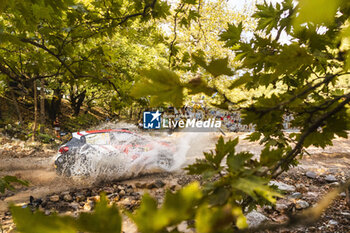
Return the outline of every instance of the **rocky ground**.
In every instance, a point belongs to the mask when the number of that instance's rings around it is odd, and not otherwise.
[[[16,192],[7,191],[4,195],[0,194],[0,222],[3,226],[3,232],[11,232],[14,228],[10,214],[7,209],[8,203],[13,202],[19,205],[30,206],[41,209],[48,215],[54,212],[75,215],[84,211],[92,211],[95,201],[99,199],[99,194],[102,190],[107,194],[108,198],[122,208],[132,211],[140,204],[140,199],[145,192],[149,193],[161,202],[166,189],[175,190],[199,177],[185,176],[183,172],[148,174],[140,177],[122,181],[78,179],[73,179],[56,176],[52,166],[52,160],[55,150],[50,148],[31,148],[26,145],[22,146],[22,142],[11,142],[1,143],[0,154],[0,176],[7,174],[14,175],[27,180],[32,184],[28,187],[19,187]],[[262,222],[282,223],[287,220],[289,216],[311,207],[332,189],[350,177],[350,140],[337,139],[334,146],[322,150],[311,148],[311,155],[302,159],[299,165],[280,177],[273,183],[285,192],[285,197],[278,200],[277,205],[273,208],[261,207],[247,215],[249,224],[253,227]],[[283,229],[278,232],[350,232],[350,207],[346,202],[346,193],[341,193],[338,197],[322,215],[319,221],[310,226],[302,226],[291,229]],[[256,153],[260,150],[260,146],[241,140],[238,150],[248,149]],[[123,231],[129,233],[136,232],[136,227],[125,217],[123,224]],[[201,155],[190,151],[188,157],[188,163]],[[228,135],[243,138],[244,134]],[[216,136],[212,140],[212,147]],[[193,232],[190,228],[186,232]]]

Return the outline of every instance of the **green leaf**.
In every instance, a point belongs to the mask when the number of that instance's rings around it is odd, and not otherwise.
[[[222,205],[226,204],[231,195],[231,193],[229,190],[222,186],[220,186],[214,190],[212,194],[210,194],[209,199],[208,198],[210,204],[214,206]]]
[[[29,208],[24,208],[16,206],[11,206],[10,208],[13,218],[14,222],[16,225],[18,231],[24,233],[36,233],[40,232],[51,233],[76,233],[77,231],[75,224],[75,219],[68,216],[62,217],[55,215],[46,216],[43,212],[38,211],[33,213]]]
[[[122,220],[118,208],[114,204],[109,207],[108,202],[106,195],[102,194],[100,200],[96,205],[94,212],[90,213],[81,213],[77,221],[77,224],[80,231],[92,232],[111,233],[117,233],[121,232],[121,224]]]
[[[228,58],[218,59],[213,58],[211,62],[210,62],[208,66],[203,57],[192,55],[193,58],[197,65],[198,65],[204,68],[204,69],[215,77],[222,75],[232,76],[234,74],[232,70],[228,67]]]
[[[235,147],[238,143],[239,138],[238,137],[233,140],[230,140],[225,143],[223,137],[221,136],[218,141],[216,145],[215,154],[210,160],[217,166],[215,167],[219,167],[224,157],[228,154],[234,154],[235,150]]]
[[[270,150],[268,147],[265,147],[262,151],[260,157],[260,162],[262,166],[271,166],[273,165],[281,159],[283,154],[283,150],[281,149]]]
[[[200,207],[197,211],[195,221],[196,231],[200,233],[223,232],[232,232],[232,228],[231,224],[236,220],[236,225],[239,229],[243,229],[248,227],[245,216],[243,214],[241,208],[237,206],[233,207],[228,205],[221,207],[213,207],[206,204]]]
[[[108,201],[105,195],[102,193],[100,200],[96,205],[94,212],[90,213],[81,213],[77,219],[70,216],[59,216],[54,214],[47,216],[41,211],[32,212],[30,208],[24,208],[16,206],[11,206],[10,208],[14,221],[19,232],[28,233],[37,233],[39,232],[56,233],[96,232],[103,233],[121,233],[121,217],[117,208],[116,205],[108,206]]]
[[[163,205],[158,209],[157,206],[157,202],[147,194],[144,195],[142,201],[140,208],[134,212],[134,214],[129,213],[129,217],[134,221],[137,226],[139,231],[143,233],[147,233],[151,232],[155,233],[160,232],[164,232],[165,228],[171,226],[175,226],[185,220],[189,219],[193,216],[195,211],[195,207],[198,203],[198,201],[202,198],[202,194],[200,190],[198,181],[191,184],[181,189],[175,193],[172,193],[169,191],[166,193]]]
[[[248,135],[246,139],[249,139],[251,141],[256,141],[260,140],[261,136],[262,133],[260,132],[255,132],[251,133],[249,136]]]
[[[197,4],[197,0],[182,0],[182,2],[188,4],[193,5]]]
[[[0,193],[4,193],[6,189],[14,191],[15,189],[11,183],[16,183],[21,185],[28,186],[29,183],[26,181],[21,180],[14,176],[6,176],[1,178],[0,179]]]
[[[242,208],[238,206],[234,206],[232,210],[233,214],[236,218],[236,225],[239,229],[243,229],[248,228],[248,224],[246,220],[246,218],[243,213]]]
[[[253,157],[253,154],[252,154],[248,152],[241,152],[237,154],[230,153],[227,158],[227,164],[231,172],[236,172],[244,169],[244,164]]]
[[[335,15],[340,4],[340,0],[300,0],[299,2],[298,13],[299,13],[296,19],[295,18],[294,26],[299,27],[301,26],[298,26],[304,23],[309,23],[311,22],[317,25],[318,24],[327,24],[332,23],[335,17]]]
[[[228,58],[225,58],[221,59],[214,59],[211,61],[207,67],[205,67],[206,71],[210,73],[215,77],[222,75],[232,76],[234,74],[232,70],[228,67]]]
[[[219,35],[220,38],[219,41],[225,41],[225,47],[231,47],[237,44],[239,41],[241,37],[241,33],[243,28],[242,23],[242,22],[237,26],[234,25],[236,24],[229,24],[228,22],[228,26],[227,30],[226,30]]]
[[[271,203],[276,203],[276,197],[282,197],[282,195],[276,192],[271,188],[268,185],[268,184],[267,180],[261,177],[259,177],[251,175],[247,177],[243,177],[232,180],[232,187],[241,191],[245,193],[251,197],[256,200],[258,200],[258,196],[262,197],[263,198]]]
[[[253,78],[249,73],[245,73],[242,77],[239,77],[233,81],[233,83],[229,86],[229,90],[230,89],[236,88],[242,85],[252,81],[253,79]]]
[[[197,78],[190,80],[185,86],[188,90],[188,94],[193,95],[200,93],[203,93],[209,96],[216,92],[215,91],[213,88],[209,87],[206,81],[202,78]]]
[[[276,3],[276,7],[275,8],[271,2],[268,6],[268,3],[264,2],[264,4],[257,4],[256,6],[258,10],[258,11],[252,16],[258,19],[258,23],[257,30],[266,30],[266,33],[270,33],[273,28],[277,28],[278,22],[283,11],[281,11],[279,3]]]
[[[151,105],[156,107],[164,103],[172,103],[176,107],[181,107],[183,104],[184,93],[183,95],[184,87],[180,80],[179,76],[175,73],[169,70],[162,67],[162,68],[158,70],[154,69],[148,70],[143,72],[143,77],[135,85],[132,89],[131,94],[132,96],[137,98],[146,97],[150,97]]]
[[[137,209],[133,215],[129,214],[129,217],[134,221],[137,226],[139,231],[142,232],[156,232],[155,230],[156,226],[154,226],[156,221],[157,221],[157,204],[156,200],[146,193],[142,198],[142,203],[139,209]]]
[[[184,169],[188,171],[188,174],[195,175],[195,174],[199,175],[204,173],[207,172],[213,171],[216,169],[212,166],[213,165],[206,160],[202,159],[196,159],[196,162],[193,164],[189,165]]]

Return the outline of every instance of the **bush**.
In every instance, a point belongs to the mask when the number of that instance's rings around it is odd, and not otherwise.
[[[88,114],[82,114],[76,117],[70,118],[61,123],[61,127],[63,130],[67,130],[69,132],[73,132],[78,131],[82,129],[90,128],[93,125],[95,125],[99,123],[99,121],[96,117],[92,115],[87,113]]]

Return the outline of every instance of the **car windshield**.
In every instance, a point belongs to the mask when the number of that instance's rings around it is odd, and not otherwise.
[[[111,144],[115,145],[126,144],[124,143],[136,144],[141,145],[149,143],[149,140],[146,139],[134,134],[125,132],[112,132],[111,135],[111,141],[110,139]]]
[[[94,133],[96,134],[91,134],[85,135],[86,141],[87,144],[104,145],[106,145],[110,143],[110,137],[109,133]]]

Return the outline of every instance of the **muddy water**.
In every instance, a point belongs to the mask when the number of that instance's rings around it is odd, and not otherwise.
[[[96,181],[91,178],[67,178],[56,175],[53,164],[53,159],[54,153],[38,157],[35,154],[30,157],[16,158],[0,157],[0,176],[7,175],[14,175],[30,182],[29,188],[19,188],[16,193],[12,196],[0,199],[0,213],[7,209],[8,203],[12,202],[19,203],[29,201],[29,196],[33,196],[37,198],[45,196],[51,193],[69,190],[75,188],[87,187],[92,185]],[[178,172],[183,167],[194,162],[196,158],[201,158],[203,155],[203,151],[208,151],[215,147],[215,143],[220,135],[219,133],[199,133],[190,135],[178,133],[166,137],[171,140],[180,142],[181,146],[180,153],[176,154],[177,168],[172,172]],[[334,140],[334,146],[323,149],[313,147],[308,149],[311,154],[332,153],[342,153],[343,156],[338,158],[329,158],[329,161],[323,161],[326,167],[331,159],[336,164],[344,164],[344,161],[350,164],[350,139],[338,138]],[[261,152],[262,146],[257,143],[249,142],[243,139],[247,136],[247,133],[229,133],[224,138],[233,138],[239,136],[240,142],[235,151],[247,150],[257,155]],[[306,157],[299,166],[308,169],[316,169],[321,165],[312,161],[312,157]],[[150,172],[155,172],[151,170]]]

